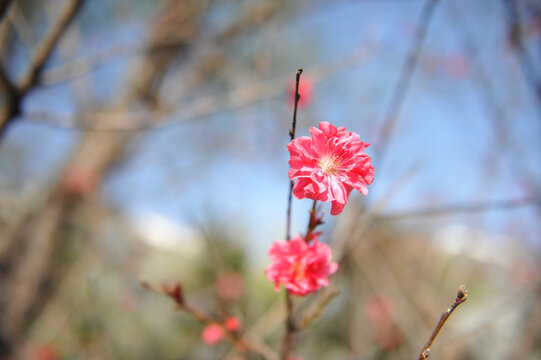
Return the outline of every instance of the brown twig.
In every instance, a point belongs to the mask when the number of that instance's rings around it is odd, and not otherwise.
[[[304,238],[307,243],[311,241],[314,236],[314,231],[316,227],[322,224],[323,224],[322,218],[317,216],[317,210],[316,208],[317,204],[317,200],[314,200],[312,207],[310,211],[310,215],[306,233]]]
[[[34,55],[31,65],[20,84],[19,89],[20,93],[25,93],[37,82],[45,64],[61,37],[65,32],[68,26],[73,19],[83,3],[83,0],[72,0],[65,6],[56,23],[39,46]]]
[[[294,103],[294,109],[292,123],[292,127],[289,133],[291,141],[293,141],[295,137],[296,125],[298,102],[300,99],[300,95],[298,91],[299,87],[300,79],[303,69],[299,68],[296,74],[295,96]],[[286,230],[286,240],[289,241],[290,239],[291,215],[292,199],[292,195],[294,183],[291,179],[290,183],[290,187],[288,197],[287,215]]]
[[[448,319],[456,308],[467,300],[468,293],[464,285],[460,285],[456,298],[450,308],[445,312],[441,315],[440,319],[428,340],[419,355],[418,360],[422,360],[427,359],[430,355],[430,349],[433,343],[436,338]]]
[[[174,301],[178,308],[186,312],[192,316],[199,321],[206,324],[219,323],[219,319],[216,318],[207,314],[201,310],[188,304],[184,300],[180,283],[170,284],[160,284],[152,283],[141,279],[140,283],[143,287],[154,292],[160,293],[165,295],[169,297]]]
[[[176,105],[172,107],[162,106],[147,112],[135,111],[92,111],[76,114],[64,114],[48,110],[44,112],[36,111],[23,113],[25,120],[68,131],[80,131],[114,133],[127,133],[147,131],[181,124],[189,121],[200,120],[218,112],[237,110],[256,103],[277,98],[284,95],[290,81],[289,76],[282,76],[269,80],[251,83],[224,93],[188,101],[182,96],[173,101]],[[350,70],[364,65],[373,59],[374,49],[371,45],[356,50],[340,60],[329,64],[311,67],[310,72],[314,85]],[[45,72],[39,85],[52,85],[52,82],[47,80],[49,75]],[[49,71],[69,75],[70,69],[57,68]]]
[[[74,18],[81,6],[84,0],[71,0],[64,8],[53,28],[48,33],[40,44],[35,52],[30,66],[19,84],[14,84],[10,87],[6,77],[2,79],[3,86],[8,94],[8,102],[5,106],[5,110],[0,115],[0,137],[2,137],[11,121],[20,113],[20,105],[23,98],[37,83],[45,65],[58,42],[70,23]]]
[[[312,313],[307,314],[303,319],[299,325],[295,321],[293,305],[293,300],[291,295],[286,289],[286,311],[287,315],[286,320],[286,333],[284,337],[282,352],[282,359],[286,360],[291,350],[293,343],[293,337],[295,333],[305,328],[320,315],[324,308],[332,298],[333,298],[340,292],[336,290],[327,295],[331,297],[327,299],[325,295],[315,308]],[[317,200],[314,200],[310,213],[310,217],[308,222],[306,234],[304,239],[307,243],[311,241],[314,236],[313,232],[315,228],[323,223],[316,213]],[[307,315],[309,319],[305,319]]]
[[[295,139],[296,123],[298,104],[301,95],[298,91],[299,89],[300,77],[303,71],[303,68],[299,68],[296,74],[295,96],[294,103],[294,110],[293,114],[292,127],[290,131],[290,139],[293,140]]]
[[[281,359],[283,360],[287,360],[288,357],[293,345],[293,338],[294,334],[297,330],[297,328],[294,317],[293,302],[292,296],[287,289],[285,289],[286,307],[286,332],[285,332],[282,346]]]
[[[286,330],[284,336],[282,348],[282,359],[286,360],[292,348],[293,336],[296,329],[293,312],[293,300],[291,295],[287,289],[285,290],[286,312]],[[293,141],[295,137],[296,124],[298,104],[300,97],[298,90],[299,89],[300,77],[304,69],[299,68],[296,74],[295,94],[292,127],[289,133],[291,141]],[[286,240],[289,241],[290,239],[291,217],[292,198],[294,182],[291,179],[289,189],[287,210],[286,231]]]
[[[527,198],[525,199],[514,199],[495,201],[488,201],[448,204],[439,206],[423,208],[412,210],[377,215],[375,219],[377,221],[389,221],[416,218],[423,218],[433,216],[441,216],[459,213],[476,212],[503,210],[508,210],[530,206],[541,206],[541,198]]]
[[[16,354],[25,347],[27,330],[38,319],[44,305],[50,301],[57,287],[61,285],[60,279],[53,279],[53,274],[64,274],[66,270],[60,267],[66,262],[56,258],[65,252],[64,246],[69,246],[73,228],[72,222],[81,222],[91,224],[78,215],[78,210],[86,206],[88,197],[77,196],[64,182],[65,176],[72,168],[84,170],[84,174],[91,174],[92,186],[85,192],[92,198],[107,171],[125,155],[125,147],[133,138],[127,134],[97,134],[85,133],[71,153],[58,182],[45,192],[47,196],[40,208],[22,227],[24,231],[14,235],[24,248],[24,252],[16,252],[6,272],[8,276],[0,275],[0,292],[2,304],[2,316],[0,316],[0,352],[2,347],[7,348],[9,358],[19,359]],[[177,52],[158,53],[146,54],[130,78],[137,83],[137,88],[128,87],[128,95],[116,109],[121,112],[133,104],[128,101],[141,102],[145,100],[144,96],[154,87],[159,88],[160,84],[153,78],[141,79],[141,74],[151,72],[156,73],[168,71],[170,65],[174,60],[183,58],[191,48],[184,46]],[[168,1],[171,6],[186,4],[196,6],[195,1]],[[159,33],[164,25],[155,21],[151,33]],[[189,17],[186,21],[198,24],[200,13]],[[175,26],[184,26],[184,21],[179,19],[179,23],[168,24],[169,29]],[[5,316],[8,306],[13,308],[13,317]],[[169,13],[181,11],[173,7],[172,11],[169,7],[165,11]],[[34,278],[41,277],[29,282],[25,278]],[[36,257],[42,265],[36,266]],[[153,66],[159,61],[160,67]],[[72,0],[66,0],[67,5]]]
[[[0,20],[1,22],[3,18],[10,6],[12,2],[12,0],[0,0]]]
[[[200,322],[208,325],[211,324],[220,324],[224,321],[220,319],[212,316],[200,309],[187,303],[184,298],[181,285],[180,283],[168,284],[158,284],[143,280],[140,280],[140,285],[151,291],[163,294],[169,297],[175,302],[176,308],[187,313]],[[269,354],[269,349],[257,345],[243,338],[238,331],[232,331],[224,327],[223,328],[225,337],[232,342],[237,349],[242,352],[251,352],[260,354],[266,359],[271,360],[277,357],[273,354]]]
[[[5,123],[7,123],[12,117],[16,116],[19,111],[20,99],[20,94],[17,89],[17,86],[12,82],[4,68],[0,63],[0,88],[4,93],[6,97],[5,103],[1,110],[0,115],[0,137]]]
[[[464,48],[472,65],[471,73],[477,93],[485,108],[487,120],[491,121],[494,143],[498,144],[502,143],[509,144],[507,148],[510,157],[515,160],[510,164],[512,173],[519,174],[525,183],[537,184],[537,176],[527,158],[526,150],[516,144],[521,144],[521,138],[517,137],[512,130],[513,118],[509,110],[509,106],[500,99],[500,88],[496,85],[494,76],[483,54],[482,45],[476,42],[473,29],[468,28],[468,22],[464,21],[466,13],[464,7],[460,6],[451,7],[452,21],[461,25],[455,27]],[[500,172],[503,165],[500,158],[487,148],[485,164],[485,170],[480,169],[479,173],[484,175],[487,183],[497,186],[494,182]],[[491,190],[484,183],[480,185],[479,190],[486,194]],[[520,35],[520,31],[514,35]],[[513,92],[510,88],[509,94]]]
[[[514,49],[516,50],[518,58],[520,62],[523,76],[525,81],[529,83],[538,101],[541,101],[541,82],[535,67],[535,62],[528,50],[525,43],[520,17],[518,4],[516,0],[503,0],[509,24],[509,40]]]

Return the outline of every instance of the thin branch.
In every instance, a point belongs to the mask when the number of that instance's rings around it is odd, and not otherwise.
[[[20,95],[17,89],[15,84],[10,80],[2,64],[0,64],[0,88],[4,93],[6,97],[4,105],[1,110],[0,115],[0,136],[1,134],[3,125],[11,118],[14,116],[16,116],[19,110],[20,99]]]
[[[196,45],[209,48],[219,48],[235,37],[261,26],[270,19],[277,13],[283,9],[284,0],[279,1],[257,4],[244,13],[240,14],[237,20],[231,23],[231,25],[215,36],[207,39],[198,37],[197,39],[179,35],[179,34],[159,40],[153,39],[151,46],[145,46],[125,44],[117,44],[99,52],[77,60],[63,64],[53,69],[49,69],[43,74],[43,78],[41,84],[46,86],[55,85],[83,75],[106,65],[110,62],[155,51],[159,49],[174,47],[181,45]]]
[[[300,77],[303,71],[303,68],[299,68],[296,74],[295,96],[294,103],[294,108],[292,124],[292,128],[290,131],[290,139],[293,140],[295,139],[296,123],[297,115],[298,103],[300,99],[301,95],[298,91],[299,89]]]
[[[1,22],[3,18],[10,6],[13,1],[11,0],[0,0],[0,20]]]
[[[200,309],[189,304],[185,300],[182,293],[181,283],[169,284],[158,284],[150,282],[144,280],[140,280],[141,286],[148,290],[162,294],[163,294],[173,299],[176,305],[177,309],[184,311],[202,323],[209,325],[210,324],[218,324],[222,323],[221,319],[211,316]],[[251,342],[242,337],[237,331],[232,331],[224,327],[223,328],[225,337],[233,343],[238,350],[244,352],[248,351],[260,354],[264,358],[268,360],[276,359],[278,357],[271,350],[266,347]]]
[[[300,99],[300,95],[298,91],[299,87],[300,79],[303,69],[299,68],[296,74],[295,96],[294,103],[294,109],[292,123],[292,127],[289,133],[291,142],[295,137],[297,112],[298,104]],[[289,241],[290,239],[291,215],[292,197],[294,183],[291,179],[290,186],[288,196],[287,214],[286,231],[286,240]]]
[[[286,360],[292,348],[293,335],[295,331],[296,325],[294,319],[293,300],[291,295],[287,289],[285,289],[286,313],[286,330],[283,341],[282,348],[282,359]],[[289,133],[291,141],[293,141],[295,137],[296,123],[298,104],[300,97],[298,90],[299,89],[300,77],[304,69],[299,68],[296,74],[295,96],[294,103],[294,107],[292,123],[292,127]],[[293,180],[290,180],[290,184],[288,196],[286,231],[286,240],[289,241],[290,239],[291,215],[293,189],[294,184]]]
[[[492,125],[494,144],[509,144],[508,149],[509,157],[514,159],[510,165],[512,171],[516,174],[522,174],[521,176],[527,183],[534,184],[538,182],[537,175],[528,162],[528,155],[524,149],[516,144],[521,144],[522,139],[517,138],[511,128],[515,114],[510,115],[511,107],[504,105],[499,97],[500,89],[494,82],[494,74],[489,68],[487,62],[482,55],[479,38],[476,42],[475,30],[468,28],[468,22],[464,21],[466,14],[463,6],[452,4],[451,20],[460,25],[455,27],[463,48],[468,54],[472,64],[472,73],[475,86],[487,113],[487,119]],[[484,173],[487,180],[494,183],[495,175],[499,172],[498,167],[502,166],[489,150],[485,163],[487,170],[478,173]],[[514,92],[511,88],[505,96],[509,97]],[[482,184],[481,190],[486,192],[486,185]]]
[[[287,315],[286,320],[286,332],[283,343],[282,352],[282,359],[287,360],[292,348],[294,334],[302,329],[295,321],[292,296],[286,288],[286,311]],[[310,211],[310,216],[304,240],[308,243],[311,241],[314,236],[313,230],[323,223],[316,213],[317,205],[317,200],[314,200],[313,205]],[[320,314],[324,307],[334,296],[338,295],[338,292],[326,301],[325,300],[317,306],[314,314],[308,316],[310,317],[305,327]]]
[[[503,3],[507,10],[506,14],[508,18],[510,28],[509,31],[509,39],[513,47],[517,52],[524,78],[530,85],[538,102],[541,102],[541,83],[537,72],[534,65],[535,63],[531,55],[527,49],[524,40],[524,35],[521,26],[518,5],[516,0],[504,0]]]
[[[376,219],[378,221],[390,221],[414,218],[449,215],[452,214],[466,212],[477,212],[503,210],[507,210],[530,206],[541,206],[541,198],[528,198],[526,199],[515,199],[495,201],[489,201],[465,203],[457,203],[406,211],[379,215]]]
[[[40,44],[34,55],[29,68],[19,84],[12,84],[11,86],[6,82],[7,76],[1,75],[3,86],[7,91],[8,98],[0,117],[0,138],[3,136],[8,126],[11,122],[20,112],[20,105],[23,98],[32,87],[36,85],[43,70],[44,66],[61,37],[65,32],[70,22],[74,19],[84,0],[72,0],[63,9],[56,23]]]
[[[294,313],[293,302],[292,296],[287,289],[285,289],[286,309],[286,330],[283,341],[282,347],[281,360],[287,360],[288,356],[292,349],[293,343],[293,336],[297,329],[294,317]]]
[[[72,0],[64,7],[54,27],[49,32],[43,41],[42,41],[34,55],[31,65],[20,84],[19,90],[22,94],[26,92],[39,81],[39,77],[43,70],[44,66],[61,37],[65,32],[67,28],[76,15],[84,0]]]
[[[374,243],[367,241],[368,245],[363,245],[365,249],[353,249],[347,253],[355,272],[362,278],[363,286],[368,285],[372,292],[382,292],[388,294],[393,300],[397,308],[408,309],[409,316],[405,317],[396,312],[391,312],[388,317],[392,322],[402,333],[406,342],[411,346],[415,346],[418,340],[414,335],[413,329],[419,333],[424,331],[428,331],[428,327],[424,324],[419,313],[419,310],[414,301],[415,291],[411,285],[407,286],[397,277],[397,272],[402,270],[392,267],[393,261],[388,261]],[[354,336],[350,341],[354,343],[359,340]],[[361,237],[357,236],[352,237],[357,240]]]
[[[163,107],[146,112],[111,111],[89,112],[74,114],[65,114],[48,112],[26,112],[22,114],[26,121],[42,124],[55,128],[68,131],[77,131],[121,133],[141,132],[173,126],[189,121],[201,119],[219,112],[237,110],[257,103],[274,99],[284,95],[290,81],[289,75],[269,80],[251,83],[214,96],[200,98],[188,101],[181,97],[171,102],[177,105],[173,107]],[[310,67],[311,79],[314,85],[327,80],[332,77],[367,64],[374,59],[375,48],[370,45],[358,49],[334,63]]]
[[[25,346],[25,335],[43,307],[51,298],[53,289],[49,285],[58,286],[59,281],[49,281],[53,274],[62,273],[61,262],[55,260],[62,253],[63,246],[70,245],[64,241],[71,235],[69,230],[82,224],[72,224],[77,215],[85,206],[101,183],[105,173],[125,155],[125,146],[132,138],[123,134],[108,134],[108,136],[86,133],[81,138],[78,145],[71,153],[62,173],[67,174],[75,167],[87,175],[91,173],[91,184],[83,190],[75,189],[64,182],[65,176],[60,176],[60,180],[52,185],[41,211],[24,226],[24,232],[17,235],[23,242],[25,252],[17,253],[16,261],[8,270],[10,275],[4,282],[4,277],[0,276],[2,303],[17,309],[17,322],[4,315],[6,306],[2,307],[2,316],[0,316],[0,329],[9,328],[9,333],[0,333],[0,343],[5,342],[6,346],[12,349],[14,355]],[[129,101],[140,102],[144,100],[143,96],[156,84],[151,77],[141,79],[141,74],[151,73],[160,75],[168,69],[172,61],[186,55],[189,48],[183,47],[180,55],[172,50],[170,52],[155,54],[147,54],[133,74],[133,81],[137,83],[137,89],[132,88],[118,107],[121,111],[123,106],[128,107],[134,103]],[[38,272],[43,274],[40,282],[27,283],[19,274],[26,276],[23,272],[31,272],[30,276],[35,277]],[[173,6],[179,3],[195,6],[203,2],[183,1],[169,1]],[[189,17],[188,21],[199,25],[202,12]],[[152,33],[160,32],[164,25],[159,22],[153,22]],[[47,267],[36,266],[36,256],[42,263],[47,262]],[[173,15],[173,11],[180,11],[180,9],[167,9],[167,13]],[[168,23],[169,28],[185,25]],[[17,290],[24,284],[24,292]],[[162,66],[158,67],[154,66],[158,61]],[[42,247],[47,247],[45,252]]]
[[[330,300],[339,293],[338,291],[327,300],[323,299],[315,309],[313,314],[308,314],[308,319],[305,319],[300,323],[307,322],[303,327],[296,323],[295,319],[292,296],[286,288],[286,332],[284,336],[282,351],[282,359],[287,360],[292,348],[294,334],[307,326],[312,321],[319,316],[323,309]],[[310,211],[310,215],[304,240],[308,243],[315,237],[313,232],[315,228],[323,223],[316,213],[317,207],[317,200],[313,200],[313,205]]]
[[[111,46],[96,53],[65,63],[53,68],[49,68],[42,73],[40,84],[43,86],[52,86],[61,84],[75,79],[102,68],[116,61],[128,59],[132,57],[144,55],[148,51],[152,51],[140,45],[120,44],[116,44],[116,46]]]
[[[35,34],[28,20],[25,16],[21,8],[20,4],[14,3],[10,9],[6,16],[8,21],[17,37],[20,39],[21,45],[29,49],[31,49],[37,41]]]
[[[314,231],[316,227],[322,224],[323,224],[322,218],[317,216],[317,200],[314,200],[313,203],[312,207],[310,210],[309,223],[308,221],[307,229],[306,233],[304,237],[304,240],[308,243],[311,241],[314,236]]]
[[[409,90],[415,69],[418,62],[424,41],[426,36],[429,23],[439,0],[426,0],[420,15],[412,43],[410,45],[408,53],[402,65],[398,81],[393,91],[384,119],[380,143],[376,149],[374,159],[379,161],[379,167],[383,163],[390,139],[392,137],[395,126],[407,92]]]
[[[445,312],[441,315],[440,319],[428,340],[419,355],[418,360],[422,360],[427,359],[430,355],[430,349],[432,345],[436,338],[448,319],[456,308],[467,300],[468,296],[468,291],[466,290],[464,285],[461,285],[457,293],[456,298],[450,308]]]

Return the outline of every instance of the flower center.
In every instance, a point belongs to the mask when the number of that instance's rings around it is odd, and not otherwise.
[[[301,279],[305,278],[306,275],[304,267],[302,266],[300,262],[297,262],[293,264],[293,272],[295,275],[295,279]]]
[[[340,163],[337,157],[328,155],[324,155],[321,159],[319,164],[324,173],[328,175],[334,175],[338,172],[340,165]]]

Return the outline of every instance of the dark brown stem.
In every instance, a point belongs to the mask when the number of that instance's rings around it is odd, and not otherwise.
[[[427,359],[430,355],[430,349],[434,341],[445,324],[448,319],[456,308],[467,300],[468,293],[464,285],[461,285],[457,293],[456,298],[450,308],[445,312],[441,315],[440,319],[427,342],[423,348],[419,355],[418,360],[422,360]]]
[[[14,0],[0,0],[0,21],[2,21],[10,6],[13,1]]]
[[[285,360],[287,359],[292,348],[294,334],[303,328],[305,328],[316,318],[320,315],[326,305],[334,296],[338,295],[338,291],[333,292],[333,295],[319,303],[313,313],[307,314],[308,318],[303,318],[300,328],[295,321],[292,296],[286,289],[286,332],[284,336],[282,351],[282,359]],[[309,242],[311,239],[313,234],[313,230],[322,223],[321,219],[317,217],[316,207],[317,205],[317,200],[314,200],[312,207],[310,211],[310,216],[304,241]]]
[[[286,360],[292,348],[293,338],[296,326],[294,321],[293,300],[291,295],[287,289],[285,290],[286,312],[286,328],[282,348],[282,359]],[[300,98],[299,90],[300,77],[304,69],[299,68],[296,74],[295,92],[294,107],[292,123],[292,127],[289,133],[292,142],[295,138],[296,122],[297,116],[298,102]],[[286,240],[290,241],[291,216],[292,200],[292,196],[294,183],[291,179],[288,197],[286,228]]]
[[[33,57],[30,67],[23,78],[19,87],[20,93],[26,93],[33,86],[37,83],[42,72],[45,64],[62,36],[66,31],[68,26],[72,22],[83,3],[83,0],[72,0],[65,5],[54,27],[49,32],[44,39],[39,45]]]
[[[205,324],[220,324],[224,322],[220,319],[210,315],[200,309],[185,302],[179,287],[178,294],[175,290],[178,284],[158,284],[142,280],[140,282],[143,287],[151,291],[163,294],[175,301],[176,309],[183,311],[187,313],[199,321]],[[267,350],[250,342],[243,338],[239,332],[226,329],[228,328],[223,327],[225,337],[232,342],[239,351],[244,352],[249,352],[258,353],[268,360],[274,359],[276,356],[273,354],[268,354]]]
[[[296,123],[298,103],[300,96],[298,91],[299,87],[300,79],[303,69],[299,68],[296,74],[295,96],[294,103],[294,109],[292,123],[292,127],[289,133],[291,141],[295,139]],[[290,186],[288,198],[287,214],[286,231],[286,240],[289,241],[290,239],[291,215],[292,199],[292,195],[294,183],[293,181],[290,181]]]
[[[310,242],[312,238],[313,232],[318,225],[322,224],[322,223],[321,219],[318,219],[316,210],[317,200],[314,200],[312,207],[310,211],[310,216],[307,228],[307,231],[304,238],[306,242]]]
[[[293,305],[293,301],[292,296],[287,289],[285,290],[286,296],[285,295],[286,303],[286,311],[287,315],[286,320],[286,333],[285,333],[282,347],[281,360],[287,360],[288,356],[291,351],[293,343],[293,336],[297,329],[295,322],[294,316]]]
[[[57,21],[39,45],[34,55],[28,70],[23,77],[20,84],[14,84],[10,85],[7,76],[3,76],[2,82],[4,88],[8,94],[8,102],[5,109],[0,115],[0,138],[3,136],[8,126],[20,112],[20,104],[23,98],[38,82],[45,65],[62,36],[66,31],[69,25],[74,19],[84,0],[72,0],[65,5]]]
[[[298,105],[299,100],[301,95],[298,91],[299,89],[300,77],[304,69],[300,68],[299,68],[296,74],[295,96],[294,103],[294,110],[293,114],[292,127],[290,131],[290,138],[291,140],[295,139],[296,124],[296,120]]]
[[[10,80],[2,64],[0,64],[0,90],[5,94],[6,98],[4,105],[0,111],[0,138],[1,138],[6,127],[8,122],[19,114],[20,112],[21,94],[14,83]]]

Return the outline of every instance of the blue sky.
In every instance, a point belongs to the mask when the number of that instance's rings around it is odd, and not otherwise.
[[[421,57],[399,118],[383,168],[375,162],[376,178],[365,201],[372,205],[384,196],[392,184],[412,168],[416,169],[410,179],[389,204],[387,211],[399,211],[432,205],[518,198],[539,193],[540,161],[540,103],[533,95],[521,72],[516,56],[507,43],[507,25],[501,2],[463,1],[442,3],[436,8]],[[283,236],[288,185],[286,148],[291,114],[286,87],[282,95],[233,110],[226,110],[185,122],[181,111],[166,119],[171,125],[140,133],[130,148],[125,161],[108,176],[102,191],[110,206],[129,214],[158,213],[185,223],[212,210],[220,213],[219,217],[244,228],[249,237],[259,239],[253,251],[260,254],[273,241]],[[223,93],[249,84],[290,76],[293,81],[297,67],[304,67],[306,79],[320,66],[336,63],[367,44],[374,43],[368,62],[360,66],[352,63],[315,84],[311,103],[299,112],[298,136],[307,135],[309,127],[327,121],[359,133],[362,139],[372,144],[369,154],[378,146],[378,135],[389,99],[414,31],[423,1],[376,1],[354,2],[340,1],[332,5],[303,6],[300,11],[284,15],[224,45],[229,60],[216,82],[196,91],[192,98]],[[0,182],[19,191],[27,184],[53,180],[75,143],[80,133],[23,118],[9,130],[9,136],[0,147]],[[126,79],[138,56],[120,58],[70,83],[45,87],[32,93],[24,108],[67,115],[79,107],[113,103],[122,93]],[[135,7],[126,16],[119,16],[119,10],[131,5],[116,0],[109,8],[95,5],[78,30],[85,41],[68,51],[59,52],[51,66],[116,46],[135,47],[153,19],[146,4]],[[538,215],[533,207],[518,210],[490,212],[481,217],[468,215],[445,218],[444,223],[463,223],[495,233],[528,234],[523,240],[538,245]],[[186,64],[197,63],[199,55],[216,45],[206,39],[236,14],[235,9],[225,6],[206,18],[207,26]],[[294,232],[305,228],[310,201],[294,201]],[[189,69],[178,66],[166,81],[180,89]],[[20,167],[22,182],[8,183],[14,166]],[[464,73],[454,74],[452,67],[461,61],[466,63]],[[533,35],[527,39],[533,54],[538,58],[532,44],[539,40]],[[92,17],[100,18],[100,27],[92,26]],[[500,133],[494,131],[494,123],[504,124]],[[262,70],[254,67],[254,59],[263,62]],[[474,44],[476,51],[473,55],[466,44]],[[492,98],[487,100],[486,87],[492,90]],[[495,104],[503,109],[496,115]],[[174,94],[166,94],[167,99],[175,99]],[[185,103],[181,100],[177,105],[181,110]]]

